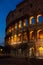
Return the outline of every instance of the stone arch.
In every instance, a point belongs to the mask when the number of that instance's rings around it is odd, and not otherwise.
[[[29,26],[28,25],[28,19],[24,19],[23,22],[23,27]]]
[[[30,24],[34,24],[35,23],[35,19],[34,16],[31,16],[30,19]]]
[[[30,40],[33,40],[34,38],[34,31],[30,31]]]
[[[18,28],[22,28],[22,21],[21,19],[18,23]]]
[[[33,57],[34,55],[34,47],[30,47],[29,52],[29,57]]]
[[[38,15],[37,16],[37,22],[42,22],[43,20],[43,18],[41,14],[40,14]]]
[[[43,37],[43,31],[41,29],[37,31],[37,39],[42,39]]]

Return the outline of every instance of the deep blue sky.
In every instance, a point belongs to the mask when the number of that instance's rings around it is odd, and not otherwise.
[[[17,4],[18,4],[22,1],[24,0],[0,0],[0,45],[4,45],[4,39],[5,35],[6,23],[6,18],[9,12],[15,9]]]

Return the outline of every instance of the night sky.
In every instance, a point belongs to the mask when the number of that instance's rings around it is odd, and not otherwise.
[[[6,18],[9,12],[15,9],[17,4],[18,4],[24,0],[0,0],[0,45],[2,45],[3,47],[4,43],[4,39],[6,34],[5,35],[6,31],[5,33],[6,25]]]

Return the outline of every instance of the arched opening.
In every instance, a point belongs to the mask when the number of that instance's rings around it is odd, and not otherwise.
[[[30,33],[30,40],[34,40],[34,32],[32,30]]]
[[[20,32],[17,36],[17,43],[22,43],[22,36]]]
[[[22,22],[21,19],[18,23],[18,28],[22,28]]]
[[[43,39],[43,32],[41,31],[40,30],[39,35],[40,39]]]
[[[13,32],[15,28],[14,29],[14,25],[13,24],[11,28],[12,32]]]
[[[38,46],[40,47],[37,47],[36,57],[40,58],[43,57],[43,46]]]
[[[15,23],[14,28],[15,29],[17,29],[17,23]]]
[[[39,56],[43,56],[43,47],[41,45],[38,49],[39,53]]]
[[[37,22],[41,23],[43,20],[43,18],[41,14],[40,13],[37,17]]]
[[[24,19],[23,23],[23,27],[29,26],[28,25],[28,20],[26,19]]]
[[[23,35],[23,42],[26,42],[24,43],[28,42],[28,39],[27,32],[24,32]]]
[[[30,24],[35,24],[35,19],[32,15],[32,17],[30,17]]]
[[[31,47],[29,50],[29,57],[34,57],[34,47]]]
[[[14,42],[18,41],[17,40],[17,34],[15,34],[14,37]]]
[[[42,30],[38,30],[37,33],[37,39],[43,39],[43,34]]]

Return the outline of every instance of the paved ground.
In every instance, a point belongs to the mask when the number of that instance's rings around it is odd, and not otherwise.
[[[3,57],[1,58],[0,59],[0,65],[30,65],[30,63],[29,63],[27,58],[22,58],[10,57],[9,58],[7,57],[8,58]]]
[[[0,65],[43,65],[43,60],[40,60],[36,59],[38,60],[34,59],[30,59],[30,60],[27,58],[20,57],[22,58],[16,57],[0,57]]]

